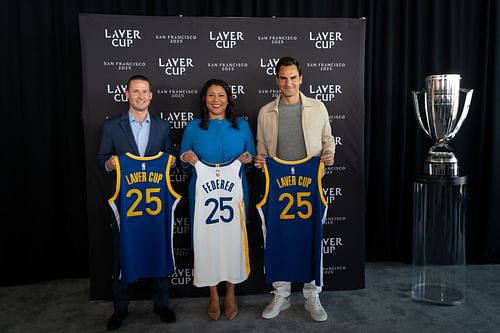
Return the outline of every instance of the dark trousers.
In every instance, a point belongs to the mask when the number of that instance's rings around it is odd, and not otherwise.
[[[167,306],[169,296],[168,287],[169,281],[167,276],[162,278],[151,278],[152,298],[155,305],[160,306]],[[123,310],[127,309],[129,302],[128,288],[128,284],[121,281],[117,278],[113,277],[113,303],[115,311]]]

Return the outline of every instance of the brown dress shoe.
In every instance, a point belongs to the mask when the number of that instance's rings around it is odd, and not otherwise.
[[[208,306],[208,317],[215,321],[219,319],[221,315],[221,312],[218,300],[216,301],[214,301],[210,300]]]
[[[239,311],[238,308],[237,302],[235,297],[227,298],[226,296],[225,305],[225,315],[228,320],[233,320],[237,315]]]

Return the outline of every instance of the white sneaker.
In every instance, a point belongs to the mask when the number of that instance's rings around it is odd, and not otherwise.
[[[305,300],[305,309],[309,311],[311,316],[314,321],[322,322],[327,320],[328,316],[320,301],[319,296],[316,295],[316,296],[309,297],[311,298]]]
[[[262,317],[265,319],[271,319],[277,317],[281,311],[287,309],[291,306],[290,297],[286,297],[286,298],[277,294],[274,294],[273,298],[269,305],[268,304],[262,313]]]

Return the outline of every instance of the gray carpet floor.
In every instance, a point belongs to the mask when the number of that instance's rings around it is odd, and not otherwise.
[[[222,317],[218,322],[211,321],[206,314],[207,298],[172,298],[170,304],[177,316],[177,323],[165,325],[152,311],[152,301],[132,301],[129,308],[130,313],[119,332],[398,332],[500,332],[500,265],[467,265],[465,302],[461,305],[445,306],[415,301],[410,297],[411,281],[411,265],[384,262],[384,263],[366,263],[366,289],[339,291],[325,291],[321,293],[321,300],[329,315],[328,321],[321,323],[314,322],[304,308],[304,302],[300,291],[293,293],[291,307],[272,320],[261,319],[260,314],[262,310],[272,298],[272,294],[262,294],[239,296],[240,313],[232,322]],[[104,332],[107,320],[112,312],[112,302],[89,302],[89,279],[63,279],[28,285],[0,287],[0,332]]]

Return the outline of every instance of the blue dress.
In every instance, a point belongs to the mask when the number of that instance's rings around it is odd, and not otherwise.
[[[191,149],[199,159],[212,164],[227,162],[237,158],[247,150],[254,157],[256,153],[254,140],[252,132],[247,121],[239,117],[237,119],[238,129],[233,128],[231,122],[226,119],[210,119],[208,122],[208,129],[205,130],[200,127],[201,119],[197,118],[190,121],[186,126],[183,133],[179,156]],[[189,201],[191,221],[193,217],[195,186],[196,181],[192,176],[189,185]],[[249,194],[248,183],[245,173],[243,171],[242,180],[244,195],[245,209],[248,210],[249,200]]]

